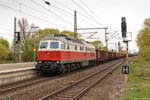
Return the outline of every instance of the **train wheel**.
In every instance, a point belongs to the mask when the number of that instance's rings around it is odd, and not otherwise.
[[[75,71],[76,69],[76,68],[75,64],[72,64],[72,70]]]
[[[62,74],[65,74],[65,68],[63,66],[62,70]]]
[[[71,67],[70,69],[71,65],[69,64],[67,64],[67,71],[70,72],[71,72]]]
[[[62,74],[65,74],[67,71],[66,66],[64,64],[62,67]]]
[[[76,68],[79,69],[80,65],[79,67],[79,64],[76,64]]]

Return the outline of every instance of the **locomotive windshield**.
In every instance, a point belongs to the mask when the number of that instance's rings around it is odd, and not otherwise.
[[[59,47],[59,43],[57,42],[51,42],[50,44],[50,48],[55,49],[57,49]]]
[[[47,48],[48,42],[42,42],[40,46],[41,50],[43,48]]]

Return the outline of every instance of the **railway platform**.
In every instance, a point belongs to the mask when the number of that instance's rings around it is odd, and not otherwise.
[[[27,68],[33,68],[35,66],[34,63],[35,62],[28,62],[24,63],[18,63],[4,64],[0,64],[0,72],[5,71],[18,69]]]
[[[34,62],[29,62],[25,63],[20,63],[4,64],[0,64],[0,85],[3,85],[19,81],[31,78],[37,76],[37,71],[36,73]]]

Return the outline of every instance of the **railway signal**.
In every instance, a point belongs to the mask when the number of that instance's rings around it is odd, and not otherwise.
[[[122,37],[126,37],[127,30],[126,19],[125,17],[122,17],[121,27]]]
[[[17,34],[16,39],[17,37],[16,43],[18,44],[21,40],[20,36],[20,32],[16,32],[16,36]]]
[[[118,48],[120,46],[120,42],[118,42]]]
[[[20,32],[15,32],[15,36],[16,34],[15,39],[16,37],[15,43],[18,44],[20,43],[21,39]]]

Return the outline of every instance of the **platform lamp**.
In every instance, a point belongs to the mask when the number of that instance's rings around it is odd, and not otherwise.
[[[50,12],[50,7],[51,3],[48,1],[46,1],[42,0],[46,3],[45,4],[49,5],[49,10]]]

